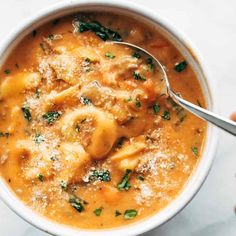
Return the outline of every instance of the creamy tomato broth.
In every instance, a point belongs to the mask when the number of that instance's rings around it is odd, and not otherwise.
[[[57,222],[81,228],[107,228],[120,226],[137,221],[160,211],[178,196],[194,169],[201,155],[205,134],[206,124],[174,103],[165,93],[160,75],[151,59],[143,56],[140,52],[111,43],[112,40],[130,42],[145,48],[158,58],[165,67],[174,90],[193,103],[205,106],[204,96],[193,70],[185,59],[172,44],[153,28],[138,21],[127,17],[105,13],[89,13],[80,15],[67,17],[53,21],[33,31],[16,47],[2,67],[0,76],[0,172],[11,188],[22,201],[37,212]]]

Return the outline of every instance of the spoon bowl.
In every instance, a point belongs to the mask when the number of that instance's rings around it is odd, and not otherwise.
[[[200,118],[209,122],[229,133],[235,136],[236,136],[236,122],[234,122],[230,120],[212,112],[208,110],[194,104],[186,100],[173,91],[169,82],[167,74],[164,67],[156,57],[146,50],[134,44],[123,42],[113,41],[112,43],[121,45],[132,48],[133,49],[138,50],[145,55],[152,58],[161,74],[166,88],[166,94],[171,98],[179,105],[192,113]]]

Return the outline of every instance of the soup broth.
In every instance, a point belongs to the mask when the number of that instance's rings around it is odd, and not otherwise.
[[[162,79],[153,61],[137,51],[112,43],[112,41],[127,41],[144,48],[154,55],[164,65],[171,84],[175,91],[188,100],[200,106],[206,106],[202,90],[193,70],[181,53],[162,35],[154,28],[130,17],[106,13],[94,12],[68,16],[46,24],[27,35],[11,54],[0,71],[0,173],[19,198],[28,206],[40,214],[54,221],[74,227],[96,229],[116,227],[135,222],[158,212],[165,207],[179,195],[195,168],[201,155],[206,131],[206,123],[183,109],[166,96]]]

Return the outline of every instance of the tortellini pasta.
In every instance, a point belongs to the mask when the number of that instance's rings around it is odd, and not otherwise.
[[[16,152],[17,156],[21,157],[25,157],[21,160],[23,161],[24,177],[28,180],[33,180],[39,178],[39,176],[43,176],[45,178],[49,178],[53,176],[53,164],[49,156],[44,153],[41,153],[40,149],[31,141],[29,140],[21,140],[17,142],[16,147]]]
[[[61,156],[60,160],[61,166],[62,164],[61,169],[59,177],[61,180],[71,183],[69,182],[74,182],[81,181],[82,178],[86,172],[86,165],[88,166],[90,163],[90,158],[89,154],[85,152],[84,148],[78,143],[63,143],[60,148],[62,153]]]
[[[76,84],[78,81],[78,77],[74,76],[78,70],[77,61],[77,59],[71,55],[69,55],[65,53],[65,54],[54,55],[52,56],[50,55],[42,60],[41,60],[39,69],[40,73],[50,81],[51,80],[62,80],[72,85]]]
[[[94,124],[94,129],[92,132],[90,140],[87,146],[84,145],[85,150],[90,154],[92,158],[96,159],[100,159],[104,158],[106,154],[110,151],[114,143],[117,138],[117,126],[115,121],[112,116],[105,112],[97,108],[90,106],[77,109],[65,115],[61,121],[61,130],[63,135],[67,141],[71,140],[76,134],[76,125],[85,119],[91,119]]]
[[[114,162],[117,162],[117,165],[119,169],[124,171],[127,169],[134,170],[137,165],[138,165],[139,159],[141,156],[141,152],[145,150],[145,143],[136,141],[138,142],[131,143],[126,146],[125,146],[116,153],[114,153],[111,157],[110,155],[110,160]]]
[[[14,75],[10,75],[5,78],[0,87],[0,99],[2,99],[15,94],[23,92],[27,90],[35,89],[39,84],[41,80],[41,77],[39,73],[35,72],[21,72]]]
[[[66,103],[66,104],[71,103],[74,101],[77,101],[79,98],[79,92],[80,85],[75,85],[71,87],[67,89],[66,89],[59,93],[53,93],[47,96],[44,104],[43,105],[45,111],[46,111],[50,110],[53,106],[58,105],[60,105]]]

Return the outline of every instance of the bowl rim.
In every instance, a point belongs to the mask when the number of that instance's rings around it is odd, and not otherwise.
[[[208,135],[205,146],[204,155],[202,155],[201,160],[190,181],[192,185],[188,184],[184,188],[174,201],[173,201],[159,213],[155,214],[133,224],[126,225],[120,228],[116,228],[100,230],[87,230],[76,228],[72,228],[68,226],[61,226],[57,223],[52,222],[44,217],[40,216],[31,210],[20,201],[11,191],[1,179],[0,184],[0,197],[7,206],[27,222],[44,231],[51,234],[61,236],[67,236],[84,235],[110,235],[111,232],[114,235],[138,235],[153,229],[163,224],[171,219],[185,207],[189,203],[199,190],[206,178],[212,165],[217,144],[218,136],[218,131],[210,125],[208,127]],[[64,0],[41,10],[32,16],[27,18],[21,23],[16,26],[1,42],[0,47],[0,56],[4,53],[24,31],[32,25],[51,15],[64,10],[82,6],[100,6],[118,8],[127,10],[136,14],[141,15],[162,26],[170,32],[176,38],[190,49],[197,61],[206,79],[208,87],[211,104],[211,110],[215,111],[216,107],[214,101],[215,86],[205,63],[201,55],[197,49],[187,36],[167,20],[154,11],[136,3],[124,0],[92,0],[88,2],[87,0]]]

